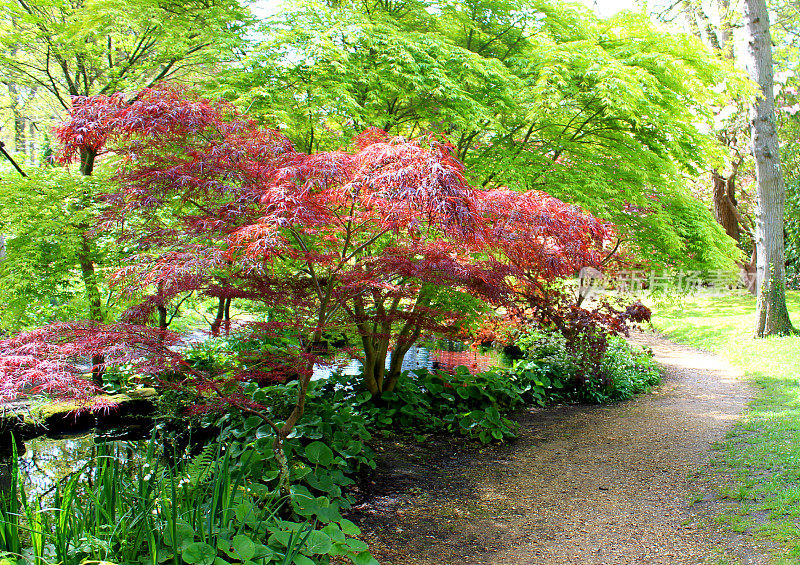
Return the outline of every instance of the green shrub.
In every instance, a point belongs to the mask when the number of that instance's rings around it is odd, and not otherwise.
[[[645,352],[635,350],[621,337],[610,336],[597,371],[579,378],[578,368],[579,364],[567,347],[565,338],[556,332],[532,331],[520,338],[517,343],[525,353],[525,358],[515,362],[509,372],[512,377],[535,382],[544,387],[543,402],[561,401],[574,402],[605,403],[629,399],[635,394],[645,392],[660,381],[660,373],[651,356]]]
[[[346,489],[355,484],[355,476],[367,469],[374,469],[376,465],[373,453],[367,443],[371,438],[368,421],[351,402],[344,400],[350,395],[341,390],[327,395],[323,381],[312,381],[309,386],[305,412],[284,444],[284,449],[290,464],[290,480],[292,492],[291,507],[296,516],[325,523],[341,519],[340,509],[350,508],[353,499]],[[250,472],[271,488],[277,486],[278,466],[273,453],[274,431],[257,416],[244,417],[229,413],[218,420],[216,424],[225,427],[220,440],[231,446],[229,450],[238,463],[247,466]],[[297,382],[258,387],[255,383],[246,384],[245,391],[254,401],[270,407],[276,417],[288,412],[289,404],[297,393]]]
[[[648,353],[632,349],[623,338],[611,337],[607,348],[602,358],[600,368],[598,372],[572,387],[565,389],[564,399],[581,402],[594,403],[608,403],[630,399],[633,395],[645,392],[660,382],[661,376],[656,364]]]
[[[378,398],[373,398],[369,393],[351,385],[346,377],[335,375],[326,383],[329,388],[338,389],[344,400],[349,399],[374,430],[386,433],[397,431],[417,435],[420,439],[430,433],[455,433],[469,436],[484,443],[515,437],[516,423],[504,416],[528,402],[540,398],[543,391],[528,383],[520,383],[499,372],[490,371],[472,375],[464,366],[456,368],[453,374],[419,369],[404,376],[393,392],[385,392]]]
[[[630,398],[634,395],[646,392],[652,387],[660,383],[661,375],[658,366],[650,353],[630,346],[624,339],[616,337],[609,340],[609,346],[602,361],[602,370],[608,378],[604,391],[607,396],[597,401],[604,402],[625,400]]]
[[[513,362],[511,369],[507,371],[511,377],[540,383],[545,388],[540,404],[544,404],[548,400],[559,395],[559,391],[574,381],[578,370],[578,364],[567,346],[567,340],[563,335],[557,332],[545,332],[534,329],[522,335],[517,339],[516,344],[524,353],[524,358]]]
[[[20,486],[19,469],[13,469],[14,497],[0,497],[0,531],[18,535],[0,536],[0,554],[7,564],[44,564],[77,565],[89,561],[129,563],[188,565],[194,564],[219,565],[242,563],[268,565],[329,563],[332,556],[344,556],[354,563],[376,564],[364,543],[354,537],[361,533],[354,524],[336,515],[319,528],[314,520],[286,520],[285,503],[260,478],[250,463],[257,459],[257,451],[239,452],[212,443],[191,460],[169,466],[161,462],[159,444],[150,440],[142,464],[127,465],[125,454],[112,447],[98,446],[98,456],[56,489],[54,500],[28,499]]]

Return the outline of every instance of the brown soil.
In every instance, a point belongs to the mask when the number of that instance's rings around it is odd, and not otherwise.
[[[381,469],[370,489],[375,495],[356,509],[353,519],[360,523],[378,561],[387,565],[647,564],[768,563],[764,548],[757,548],[749,537],[728,532],[714,520],[728,502],[718,497],[722,476],[710,466],[713,443],[722,439],[741,413],[752,394],[740,374],[721,359],[649,334],[634,337],[639,344],[651,347],[664,369],[664,382],[651,394],[612,406],[560,406],[521,413],[519,439],[511,444],[481,448],[455,440],[438,439],[416,446],[401,442],[383,446]]]

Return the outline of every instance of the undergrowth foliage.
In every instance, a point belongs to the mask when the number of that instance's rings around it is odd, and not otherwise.
[[[154,439],[146,443],[140,460],[131,460],[127,447],[98,444],[97,455],[57,488],[51,501],[41,496],[28,500],[18,466],[11,469],[11,490],[0,498],[0,564],[15,565],[54,563],[77,565],[90,562],[194,565],[256,564],[261,565],[311,565],[328,562],[335,556],[359,565],[378,565],[359,538],[360,530],[333,506],[318,501],[309,491],[298,488],[288,502],[267,485],[259,474],[263,467],[263,454],[272,452],[234,444],[227,450],[219,443],[211,444],[195,457],[165,465],[160,443]],[[324,459],[310,444],[306,450],[313,461]]]
[[[540,330],[531,330],[518,337],[517,343],[523,353],[524,358],[514,361],[509,373],[547,386],[546,401],[605,403],[630,399],[633,395],[645,392],[660,382],[660,372],[650,353],[631,346],[620,336],[606,336],[602,351],[591,371],[587,371],[586,362],[575,356],[575,350],[566,337],[558,332],[544,332]]]
[[[506,340],[515,341],[513,329],[522,335],[534,328],[557,333],[563,336],[565,345],[575,362],[575,385],[580,386],[592,379],[604,380],[608,379],[603,363],[612,336],[628,336],[631,329],[637,329],[650,322],[651,310],[639,300],[623,305],[620,299],[613,302],[605,297],[586,306],[562,286],[553,285],[547,288],[535,287],[523,288],[515,294],[515,300],[506,320]],[[501,322],[494,321],[495,326]]]
[[[367,392],[355,387],[343,376],[333,376],[326,385],[327,389],[338,389],[370,425],[372,429],[382,434],[399,433],[412,433],[421,439],[431,433],[445,433],[465,435],[485,443],[514,437],[518,425],[508,418],[509,413],[532,401],[540,400],[541,396],[529,384],[522,384],[498,372],[491,371],[473,375],[462,365],[452,373],[416,369],[399,383],[394,391],[383,393],[377,402]]]

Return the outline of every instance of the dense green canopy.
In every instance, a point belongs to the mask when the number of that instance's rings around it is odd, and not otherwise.
[[[303,3],[268,24],[264,44],[226,82],[227,94],[282,128],[301,150],[312,151],[340,146],[365,126],[375,125],[395,134],[410,136],[424,130],[442,131],[455,144],[473,183],[485,186],[500,185],[522,190],[534,188],[581,205],[619,226],[637,254],[659,263],[694,269],[729,268],[737,252],[733,243],[716,226],[712,216],[684,190],[683,173],[695,173],[721,155],[707,128],[721,89],[742,88],[743,81],[692,37],[667,35],[642,16],[629,13],[601,21],[585,9],[548,1],[400,1],[394,2]]]
[[[199,75],[212,69],[215,63],[229,58],[233,48],[241,43],[241,35],[251,17],[237,0],[183,0],[179,2],[160,2],[152,0],[85,0],[74,2],[55,0],[0,0],[0,65],[4,70],[4,81],[35,90],[45,91],[65,108],[70,106],[70,96],[114,93],[132,88],[137,90],[165,79]]]
[[[101,271],[118,265],[120,246],[116,245],[113,235],[93,233],[91,238],[84,236],[91,228],[104,205],[92,196],[110,189],[110,180],[106,174],[88,178],[62,169],[43,169],[32,171],[29,179],[9,174],[0,181],[0,233],[5,236],[4,253],[0,265],[0,329],[11,330],[39,325],[54,319],[71,319],[84,317],[87,306],[86,289],[77,265],[77,256],[83,253],[91,256],[96,268]],[[102,294],[103,311],[113,310],[117,297],[104,283],[105,272],[94,280]]]

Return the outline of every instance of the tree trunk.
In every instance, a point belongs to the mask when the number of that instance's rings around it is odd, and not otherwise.
[[[391,354],[388,369],[386,367],[386,360],[389,356],[388,347],[378,343],[374,346],[375,354],[365,356],[363,368],[365,385],[374,398],[385,392],[392,392],[400,378],[403,360],[411,345],[396,345]]]
[[[749,293],[754,296],[758,295],[757,289],[758,289],[756,280],[757,276],[757,260],[758,254],[756,245],[753,241],[753,248],[750,259],[747,263],[741,263],[741,278]]]
[[[750,76],[759,85],[761,92],[750,107],[750,125],[752,148],[756,166],[757,198],[755,217],[755,241],[757,252],[757,264],[756,281],[758,295],[755,330],[755,337],[786,334],[794,331],[787,310],[785,292],[785,262],[783,226],[785,191],[781,167],[774,111],[772,47],[766,0],[745,0],[744,5],[744,15],[747,41],[746,62]]]
[[[385,363],[388,347],[388,343],[382,348],[382,340],[363,326],[359,328],[361,335],[362,344],[364,348],[363,373],[364,384],[373,397],[378,397],[384,391]]]
[[[384,385],[384,390],[389,392],[393,391],[402,374],[402,365],[406,355],[413,344],[412,343],[402,345],[398,344],[392,352],[389,370],[385,378]]]
[[[226,299],[222,297],[218,297],[218,304],[215,318],[211,325],[211,335],[215,337],[219,336],[220,330],[224,319],[225,311]]]
[[[230,332],[230,309],[232,298],[226,298],[224,306],[224,319],[225,335],[228,336]]]
[[[103,322],[102,307],[102,299],[97,285],[95,268],[92,259],[91,244],[87,235],[82,233],[81,240],[81,246],[78,253],[78,258],[89,304],[89,319],[93,321]]]
[[[737,204],[735,196],[735,171],[727,178],[721,175],[717,169],[712,171],[714,215],[719,224],[722,225],[728,235],[738,243],[740,240],[740,228],[738,220],[733,209]]]
[[[31,120],[29,120],[28,127],[28,143],[29,163],[32,165],[37,165],[38,161],[36,153],[36,124]]]
[[[89,304],[89,320],[102,323],[103,319],[102,308],[102,300],[96,280],[96,274],[92,258],[91,245],[87,235],[85,233],[81,235],[81,245],[78,251],[78,258]],[[92,380],[98,386],[103,386],[103,372],[104,356],[100,355],[96,355],[92,357]]]
[[[24,116],[18,102],[18,96],[15,89],[9,86],[9,91],[14,101],[11,108],[14,122],[14,149],[18,154],[25,155],[26,151],[26,125]]]
[[[83,176],[87,176],[92,174],[94,167],[95,160],[97,155],[97,152],[93,150],[81,149],[80,154],[80,170]]]
[[[99,290],[91,247],[91,242],[87,233],[89,226],[80,226],[83,231],[81,235],[81,245],[78,251],[78,261],[81,268],[81,272],[89,303],[89,320],[103,323],[102,300]],[[103,355],[92,356],[92,380],[100,388],[103,384],[104,364],[105,360]],[[87,176],[92,174],[96,152],[91,150],[81,150],[81,164],[80,168],[82,175]]]
[[[730,8],[730,0],[719,0],[718,4],[719,28],[719,39],[723,55],[726,59],[733,60],[734,56],[733,17],[734,12]]]
[[[162,333],[159,337],[159,341],[163,341],[164,336],[163,334],[168,328],[169,323],[168,318],[168,314],[166,304],[163,293],[163,289],[164,285],[163,282],[159,282],[157,286],[157,292],[158,302],[157,306],[158,324],[159,329]]]
[[[383,382],[385,371],[385,365],[378,363],[376,354],[365,357],[363,369],[364,373],[363,377],[367,389],[373,397],[378,397],[383,391]]]
[[[157,305],[158,321],[158,326],[160,331],[165,332],[168,328],[168,314],[166,306],[162,304]],[[160,338],[160,340],[163,340],[163,334]]]

